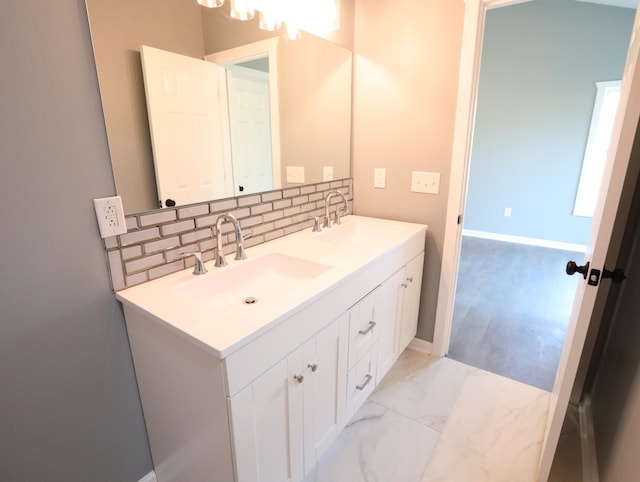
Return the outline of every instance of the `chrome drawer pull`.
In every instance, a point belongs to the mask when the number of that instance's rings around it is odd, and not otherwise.
[[[365,378],[365,380],[361,385],[357,385],[356,388],[358,390],[364,390],[367,385],[369,384],[372,379],[372,376],[368,374],[367,374]]]
[[[376,323],[372,321],[370,321],[367,328],[364,330],[359,330],[359,334],[365,335],[372,331],[373,329],[376,325]]]

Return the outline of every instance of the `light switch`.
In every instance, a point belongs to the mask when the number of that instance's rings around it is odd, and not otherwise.
[[[382,168],[375,168],[374,171],[374,188],[385,188],[386,184],[386,169]]]
[[[422,172],[414,171],[412,172],[411,187],[411,191],[414,192],[435,194],[439,194],[440,173]]]
[[[334,178],[333,166],[323,166],[323,181],[332,181]]]

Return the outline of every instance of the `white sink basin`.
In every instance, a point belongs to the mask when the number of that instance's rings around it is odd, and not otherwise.
[[[176,287],[175,291],[184,296],[209,306],[231,308],[239,306],[257,306],[279,298],[285,295],[303,281],[314,278],[331,269],[330,265],[316,262],[279,253],[270,253],[259,257],[250,259],[222,268],[210,267],[208,274],[197,277]]]

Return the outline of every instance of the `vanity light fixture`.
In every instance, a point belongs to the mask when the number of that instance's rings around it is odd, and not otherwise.
[[[285,36],[289,39],[295,39],[300,38],[300,30],[306,30],[312,33],[325,33],[337,30],[339,26],[339,0],[230,0],[230,17],[240,20],[249,20],[253,18],[257,10],[259,12],[260,28],[267,31],[277,31],[285,24]],[[197,0],[198,4],[211,8],[221,7],[225,0]]]

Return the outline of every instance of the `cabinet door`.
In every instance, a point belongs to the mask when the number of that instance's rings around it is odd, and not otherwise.
[[[348,313],[333,322],[312,339],[304,345],[304,369],[306,369],[303,383],[304,397],[304,468],[306,474],[312,468],[327,448],[335,439],[345,423],[347,360],[348,336]]]
[[[383,283],[376,291],[376,295],[375,312],[374,316],[378,333],[378,355],[377,378],[376,384],[381,380],[395,362],[399,355],[398,348],[397,331],[401,314],[399,306],[401,290],[405,290],[401,285],[405,279],[405,269],[404,267]]]
[[[402,294],[401,315],[399,327],[398,346],[398,353],[402,352],[416,335],[421,288],[424,253],[422,253],[410,261],[406,266],[405,273],[405,278],[401,286],[404,288]]]
[[[237,482],[299,481],[303,477],[302,454],[303,383],[298,383],[300,373],[296,372],[303,358],[302,349],[298,349],[262,375],[256,381],[228,401],[229,405]]]

